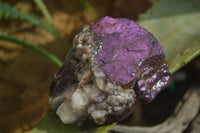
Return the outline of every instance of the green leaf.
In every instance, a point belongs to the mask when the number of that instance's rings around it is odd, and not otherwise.
[[[31,23],[45,30],[50,33],[58,39],[63,45],[68,51],[69,49],[69,45],[67,45],[67,43],[54,28],[50,25],[44,23],[36,16],[26,13],[20,11],[8,5],[1,2],[0,3],[0,19],[1,17],[8,18],[14,18],[19,19],[30,22]]]
[[[34,1],[40,9],[45,17],[49,24],[53,26],[53,22],[50,14],[43,1],[44,0],[34,0]]]
[[[97,128],[94,132],[95,133],[107,133],[109,129],[110,129],[118,123],[112,123],[114,124],[106,125],[105,125],[101,127],[100,126],[98,130]]]
[[[0,33],[0,40],[2,40],[15,43],[21,45],[30,49],[36,52],[45,57],[60,67],[61,67],[62,63],[58,58],[44,50],[37,46],[29,43],[27,42],[13,37],[5,34],[4,33]]]
[[[155,4],[151,9],[144,14],[140,16],[138,22],[142,27],[146,27],[146,29],[152,33],[158,40],[165,50],[166,58],[169,68],[171,72],[175,72],[188,62],[195,57],[200,54],[200,7],[199,0],[161,0]],[[48,114],[47,113],[42,121],[30,132],[33,133],[41,133],[48,132],[48,133],[52,131],[61,133],[76,132],[78,127],[66,125],[65,126],[59,122],[55,123],[55,119],[49,117],[53,117]],[[100,128],[101,129],[95,131],[101,133],[106,133],[108,129],[114,125],[107,125]],[[39,128],[42,122],[48,124],[54,122],[54,124],[49,124],[49,128],[47,125],[46,129],[42,128],[42,130]],[[106,131],[101,130],[102,129],[106,129]],[[88,132],[92,132],[90,129]],[[42,132],[36,132],[40,130]],[[48,117],[48,120],[45,118]]]
[[[96,20],[97,16],[95,11],[91,4],[87,1],[89,0],[78,0],[79,3],[91,14],[93,20]]]
[[[144,27],[154,35],[158,40],[160,44],[164,47],[166,56],[166,60],[169,68],[172,73],[178,70],[179,69],[195,57],[200,54],[200,4],[199,0],[160,0],[162,1],[156,3],[146,14],[140,16],[138,23],[143,27]]]

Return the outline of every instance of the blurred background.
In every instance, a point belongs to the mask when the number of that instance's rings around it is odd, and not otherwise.
[[[16,44],[0,40],[0,133],[20,133],[33,127],[40,120],[44,113],[49,108],[48,103],[49,88],[53,75],[60,68],[52,63],[52,62],[31,50]],[[156,0],[95,0],[43,0],[43,1],[50,13],[54,26],[64,39],[70,44],[72,44],[73,38],[79,31],[83,25],[88,24],[105,16],[129,18],[130,19],[137,20],[139,14],[143,13],[149,9]],[[121,123],[123,124],[134,125],[155,125],[165,120],[172,112],[178,101],[182,96],[188,87],[195,81],[199,81],[200,62],[198,56],[197,58],[178,72],[173,75],[176,80],[167,91],[162,92],[154,102],[140,107],[134,114]],[[66,49],[52,35],[38,27],[28,22],[12,18],[0,18],[0,31],[39,46],[48,51],[63,61],[67,53]],[[37,5],[33,0],[2,0],[2,2],[8,3],[10,6],[27,13],[33,14],[45,21],[47,21]],[[83,2],[85,1],[90,4],[89,6]]]

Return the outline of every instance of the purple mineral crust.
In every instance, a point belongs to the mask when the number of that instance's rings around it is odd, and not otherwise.
[[[170,72],[169,72],[165,63],[164,49],[160,46],[158,42],[154,36],[146,30],[142,28],[134,21],[123,18],[119,18],[117,19],[109,17],[105,17],[96,23],[91,25],[92,30],[96,35],[95,39],[98,44],[99,42],[99,50],[97,55],[97,59],[100,66],[112,83],[118,84],[123,86],[130,83],[133,84],[137,84],[134,88],[139,99],[144,102],[149,102],[153,100],[159,92],[169,85],[172,80]]]

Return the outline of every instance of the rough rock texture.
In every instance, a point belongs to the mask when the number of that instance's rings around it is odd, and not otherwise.
[[[72,50],[67,55],[63,65],[55,76],[51,86],[49,102],[52,109],[56,111],[56,113],[64,123],[82,123],[83,120],[89,119],[93,120],[97,124],[101,124],[119,121],[127,117],[131,113],[132,113],[140,102],[149,102],[153,100],[159,92],[163,90],[172,80],[171,76],[166,66],[165,62],[164,51],[157,41],[154,36],[133,21],[126,19],[116,19],[108,17],[105,17],[98,22],[90,25],[86,25],[80,33],[75,36]]]

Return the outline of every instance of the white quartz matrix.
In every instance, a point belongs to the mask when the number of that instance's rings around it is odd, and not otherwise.
[[[133,89],[126,89],[133,87],[129,85],[123,86],[111,83],[102,70],[98,65],[96,57],[98,50],[101,49],[101,45],[96,45],[96,42],[94,40],[94,33],[90,31],[90,27],[86,25],[80,33],[75,36],[72,49],[66,57],[63,65],[54,77],[53,82],[51,86],[49,102],[50,106],[56,113],[59,117],[63,123],[69,124],[73,123],[80,124],[87,120],[91,120],[99,125],[112,122],[119,121],[123,119],[128,116],[132,112],[134,108],[137,103],[135,99],[135,93]]]

